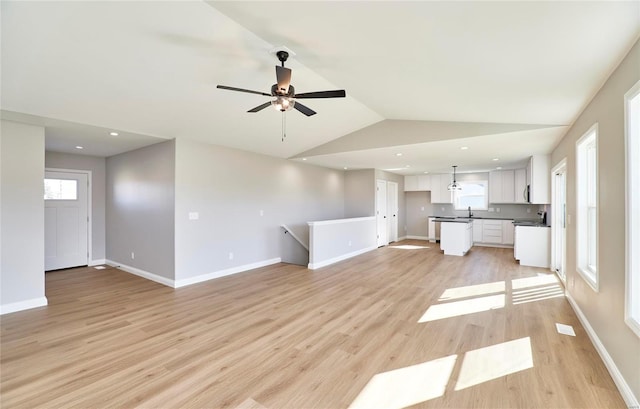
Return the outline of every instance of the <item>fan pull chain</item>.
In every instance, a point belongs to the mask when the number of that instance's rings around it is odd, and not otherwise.
[[[282,142],[284,142],[284,140],[286,137],[286,120],[285,111],[282,111]]]

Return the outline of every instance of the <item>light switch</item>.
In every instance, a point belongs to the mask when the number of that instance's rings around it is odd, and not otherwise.
[[[421,208],[421,211],[424,211],[425,209],[425,208],[423,205]]]
[[[189,212],[188,216],[189,218],[189,220],[198,220],[199,218],[199,213],[197,212]]]
[[[262,210],[260,210],[259,213],[260,216],[264,216],[264,211]]]

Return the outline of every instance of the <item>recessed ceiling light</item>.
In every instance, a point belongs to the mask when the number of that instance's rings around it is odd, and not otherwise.
[[[118,132],[110,132],[110,135],[113,136],[118,136],[119,135]]]
[[[303,161],[306,161],[308,159],[306,158],[302,158]]]
[[[76,146],[75,148],[80,150],[83,149],[83,146],[78,146],[80,145]]]
[[[466,146],[464,146],[459,149],[463,150],[467,150],[469,148]]]
[[[348,170],[348,166],[347,168],[346,166],[342,169],[347,170]]]
[[[404,166],[407,168],[408,168],[411,166],[409,165]]]
[[[494,158],[491,160],[495,161],[499,161],[499,158]]]
[[[396,153],[396,156],[399,157],[403,155],[402,153]]]
[[[495,168],[498,170],[501,170],[502,168],[503,167],[499,166]]]
[[[426,171],[422,173],[427,174],[430,172]]]

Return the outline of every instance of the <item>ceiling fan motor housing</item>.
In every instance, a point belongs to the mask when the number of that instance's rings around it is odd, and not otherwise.
[[[279,84],[273,84],[271,88],[271,94],[274,96],[286,96],[292,98],[294,97],[295,93],[295,89],[293,85],[289,85],[289,87],[288,92],[283,92],[279,90],[278,85]]]

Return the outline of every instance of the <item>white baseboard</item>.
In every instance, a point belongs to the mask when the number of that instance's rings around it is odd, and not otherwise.
[[[375,247],[370,247],[359,250],[326,260],[320,262],[312,263],[308,263],[308,268],[312,270],[327,266],[356,256],[376,249],[378,248],[374,246]]]
[[[130,266],[111,260],[106,259],[105,264],[116,267],[124,271],[153,281],[170,287],[175,288],[175,281],[171,279]]]
[[[0,305],[0,315],[2,315],[20,311],[39,307],[46,306],[48,302],[47,298],[43,296],[44,297],[40,297],[13,303],[8,304]]]
[[[399,238],[395,241],[398,242],[404,240],[408,238],[407,236],[400,236],[402,237],[397,237]]]
[[[565,295],[580,321],[608,370],[614,381],[626,404],[630,408],[636,408],[640,407],[638,399],[634,396],[633,392],[622,375],[619,371],[615,363],[602,343],[584,314],[579,307],[577,303],[567,291],[565,291]]]
[[[93,260],[90,260],[88,266],[92,266],[101,265],[107,264],[107,263],[106,259],[97,259]]]
[[[423,240],[428,241],[430,238],[427,236],[408,235],[407,235],[406,238],[407,239]]]
[[[178,288],[226,276],[250,270],[282,262],[280,258],[274,258],[249,264],[247,264],[213,272],[175,281],[174,287]]]

